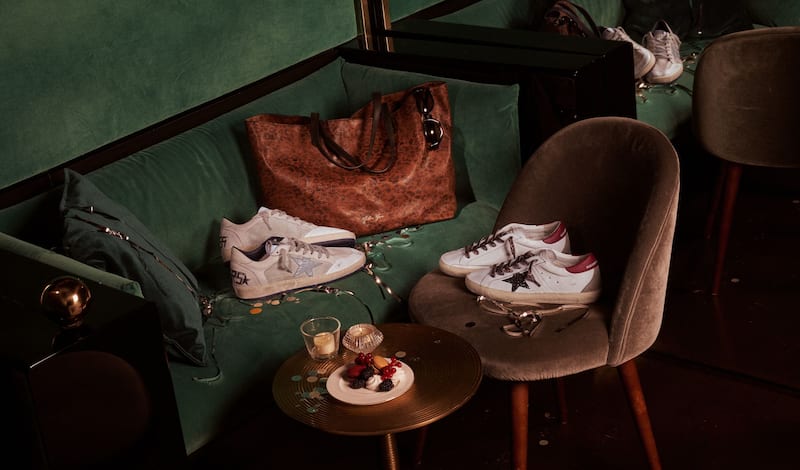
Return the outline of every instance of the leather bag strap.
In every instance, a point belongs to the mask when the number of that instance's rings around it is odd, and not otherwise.
[[[372,101],[372,115],[370,121],[370,139],[367,158],[363,161],[348,152],[337,143],[321,123],[318,113],[312,113],[309,127],[312,143],[330,162],[339,167],[349,171],[359,170],[370,174],[380,174],[389,171],[394,165],[397,159],[396,135],[391,113],[387,105],[382,102],[380,93],[374,93]],[[386,135],[386,140],[391,152],[388,160],[383,168],[377,169],[369,165],[374,160],[378,160],[379,156],[374,150],[378,125],[382,125]]]

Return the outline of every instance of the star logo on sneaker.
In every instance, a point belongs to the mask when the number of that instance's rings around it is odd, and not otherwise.
[[[514,292],[520,287],[529,288],[527,281],[527,273],[523,272],[517,272],[510,277],[502,280],[505,282],[508,282],[511,286],[512,293]]]
[[[297,266],[293,274],[296,277],[305,274],[309,277],[314,276],[314,269],[322,263],[302,257],[294,256],[290,256]]]

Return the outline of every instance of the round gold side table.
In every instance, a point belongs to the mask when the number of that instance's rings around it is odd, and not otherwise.
[[[339,355],[331,360],[317,361],[310,359],[305,347],[287,359],[278,370],[273,381],[273,396],[280,409],[289,416],[309,426],[334,434],[360,436],[382,436],[386,468],[396,470],[399,466],[395,433],[424,427],[454,412],[466,403],[475,394],[482,379],[482,369],[479,356],[472,346],[458,336],[438,328],[412,323],[392,323],[377,325],[384,335],[384,340],[373,353],[388,357],[396,356],[414,371],[414,382],[408,391],[388,402],[372,405],[355,405],[339,401],[328,394],[325,383],[330,375],[339,367],[354,361],[356,354],[343,348]]]

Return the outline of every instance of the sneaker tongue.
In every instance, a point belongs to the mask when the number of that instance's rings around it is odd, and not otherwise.
[[[284,246],[289,246],[288,242],[282,237],[273,236],[266,240],[264,244],[265,254],[267,256],[275,252],[279,246],[283,245]]]
[[[661,30],[654,30],[653,33],[654,38],[659,39],[665,39],[667,38],[669,34],[667,31]]]

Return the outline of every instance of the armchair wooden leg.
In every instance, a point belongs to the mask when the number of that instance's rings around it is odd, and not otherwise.
[[[529,395],[529,382],[513,382],[511,385],[511,404],[512,438],[512,462],[514,470],[526,470],[527,466],[528,438],[528,417]]]
[[[651,424],[640,382],[637,369],[634,360],[630,360],[616,367],[619,373],[627,394],[630,406],[634,416],[651,470],[661,470],[661,465]]]
[[[714,229],[722,195],[723,189],[725,185],[725,176],[726,176],[724,164],[721,162],[712,196],[710,208],[707,215],[705,231],[704,235],[707,240],[711,239],[714,233]]]
[[[733,216],[735,201],[739,186],[742,170],[742,166],[738,164],[729,162],[725,162],[724,170],[725,172],[725,181],[722,205],[722,211],[719,230],[716,255],[712,285],[712,295],[718,295],[720,288],[728,242]]]

